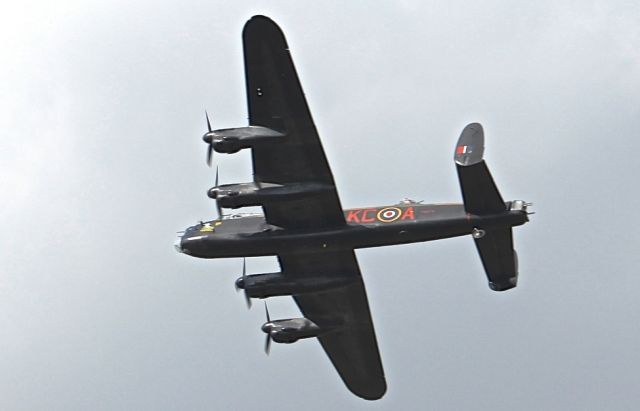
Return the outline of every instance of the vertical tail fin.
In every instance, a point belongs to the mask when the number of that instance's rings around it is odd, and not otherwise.
[[[484,147],[484,134],[481,124],[473,123],[465,127],[456,146],[454,157],[459,178],[465,209],[467,213],[480,216],[506,212],[507,208],[483,159]],[[515,287],[517,283],[517,259],[513,244],[511,226],[486,229],[479,227],[474,229],[473,236],[492,290],[503,291]]]
[[[456,146],[454,157],[461,187],[465,209],[469,214],[481,215],[498,213],[507,209],[483,158],[484,148],[484,134],[481,124],[473,123],[466,126],[461,135]]]
[[[503,228],[487,230],[483,236],[474,240],[489,282],[489,287],[495,291],[504,291],[513,288],[517,285],[518,271],[517,254],[513,247],[512,230],[510,226]]]

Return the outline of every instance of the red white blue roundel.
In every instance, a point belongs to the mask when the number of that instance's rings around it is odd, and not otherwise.
[[[382,222],[389,223],[387,222],[392,222],[398,219],[401,215],[401,211],[399,208],[395,207],[386,207],[388,208],[381,209],[377,214],[377,219]]]

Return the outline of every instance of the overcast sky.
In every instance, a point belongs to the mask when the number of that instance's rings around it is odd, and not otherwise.
[[[406,1],[242,2],[185,0],[180,2],[138,1],[32,1],[3,5],[0,17],[0,224],[0,410],[23,410],[410,409],[459,410],[637,410],[640,406],[640,287],[638,163],[640,119],[640,6],[637,1],[438,2]],[[391,204],[406,196],[428,202],[461,201],[452,155],[459,133],[468,122],[482,122],[486,137],[485,157],[504,198],[535,202],[532,222],[514,231],[520,259],[520,286],[505,293],[491,292],[471,238],[358,251],[389,389],[382,401],[366,402],[347,391],[316,340],[273,346],[270,357],[262,353],[264,313],[260,304],[248,311],[232,284],[241,271],[241,259],[197,260],[173,251],[175,232],[216,214],[205,192],[214,183],[214,171],[205,166],[204,108],[210,111],[215,128],[247,125],[241,40],[242,24],[256,13],[271,16],[284,30],[345,207]],[[248,153],[215,156],[224,183],[249,181],[252,173]],[[300,316],[291,298],[269,299],[273,318]],[[250,258],[246,265],[251,274],[277,270],[275,258]]]

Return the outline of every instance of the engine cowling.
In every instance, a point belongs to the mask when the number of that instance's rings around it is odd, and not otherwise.
[[[274,341],[278,343],[284,343],[289,344],[297,341],[300,339],[315,337],[327,331],[322,329],[310,320],[306,318],[295,318],[291,319],[287,319],[268,321],[262,325],[261,329]]]
[[[213,140],[212,145],[215,152],[222,153],[231,154],[236,153],[242,149],[251,147],[249,145],[243,144],[241,140],[237,138],[231,137],[226,138],[217,138]]]
[[[210,188],[207,194],[210,198],[216,199],[221,207],[234,209],[242,207],[259,206],[270,202],[295,200],[304,197],[310,197],[320,194],[325,191],[333,189],[333,187],[317,183],[293,183],[284,185],[269,183],[254,183],[228,184]]]
[[[307,275],[292,275],[286,276],[279,272],[274,273],[256,274],[243,276],[237,279],[235,283],[236,287],[240,289],[244,289],[248,297],[261,299],[269,297],[290,295],[324,291],[330,289],[345,286],[354,281],[354,277],[327,276],[315,275],[311,276]]]
[[[229,154],[238,152],[239,150],[252,147],[259,144],[273,142],[285,136],[286,134],[266,127],[258,126],[249,126],[245,127],[214,130],[204,134],[203,139],[206,143],[211,145],[216,152]]]
[[[219,202],[220,206],[227,208],[236,208],[257,204],[249,204],[255,201],[256,197],[256,193],[261,189],[254,183],[240,183],[238,184],[227,184],[213,187],[208,190],[207,194],[210,198],[215,199]]]

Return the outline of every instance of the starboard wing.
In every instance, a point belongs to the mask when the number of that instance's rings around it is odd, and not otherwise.
[[[254,179],[257,183],[296,184],[313,184],[324,188],[311,196],[263,205],[267,223],[285,228],[314,228],[344,225],[345,220],[330,169],[303,92],[283,33],[273,21],[263,16],[255,16],[244,25],[243,38],[249,121],[251,126],[262,126],[282,132],[286,135],[276,143],[252,147]]]
[[[386,391],[386,383],[364,285],[355,255],[351,249],[346,251],[328,251],[311,254],[280,255],[279,259],[283,275],[301,277],[310,272],[319,273],[331,277],[343,277],[351,279],[347,285],[319,292],[307,293],[293,296],[304,316],[312,321],[322,329],[332,330],[319,336],[318,340],[349,390],[360,397],[370,400],[380,399]]]

